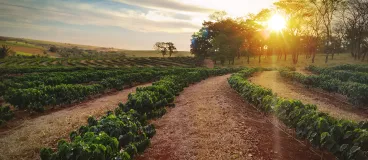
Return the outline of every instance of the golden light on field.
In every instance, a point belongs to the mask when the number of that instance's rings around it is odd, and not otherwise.
[[[272,16],[268,21],[268,25],[269,29],[273,30],[274,31],[280,31],[286,27],[286,21],[284,17],[278,14],[276,14]]]

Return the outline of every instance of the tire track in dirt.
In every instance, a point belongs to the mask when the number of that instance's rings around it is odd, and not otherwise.
[[[293,159],[306,160],[321,159],[321,157],[309,150],[309,146],[302,145],[292,137],[289,136],[273,125],[269,121],[273,123],[278,123],[278,120],[273,121],[271,117],[264,116],[249,104],[243,101],[241,97],[229,86],[227,79],[231,75],[213,77],[186,88],[175,100],[176,107],[171,109],[162,118],[152,121],[156,128],[156,134],[151,140],[151,145],[143,154],[135,158],[139,160],[164,159],[241,159]],[[333,159],[330,155],[328,159]]]
[[[106,113],[106,111],[115,109],[118,106],[119,102],[126,102],[128,98],[129,93],[135,92],[136,88],[150,85],[152,84],[146,84],[131,88],[130,88],[94,99],[83,103],[74,105],[55,112],[24,121],[19,127],[9,129],[5,132],[0,133],[0,159],[3,160],[15,159],[20,160],[30,160],[39,159],[39,150],[43,147],[48,147],[56,146],[57,142],[60,138],[68,138],[70,132],[77,129],[81,126],[87,124],[87,120],[88,116],[92,115],[96,117],[100,117]]]
[[[290,81],[283,79],[277,71],[266,71],[257,73],[252,77],[248,79],[254,83],[270,89],[280,97],[295,99],[300,100],[304,103],[315,104],[317,105],[317,109],[322,112],[328,113],[332,116],[337,118],[341,118],[350,120],[359,121],[368,120],[368,111],[356,108],[347,101],[347,98],[342,96],[338,94],[329,93],[324,91],[311,88],[311,89],[305,88],[302,84],[298,83],[294,83]]]

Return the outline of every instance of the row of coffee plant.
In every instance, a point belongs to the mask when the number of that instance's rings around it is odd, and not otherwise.
[[[339,93],[348,97],[350,102],[354,104],[359,106],[366,107],[365,104],[368,104],[368,85],[366,84],[359,83],[355,82],[345,82],[331,76],[323,74],[317,75],[303,75],[303,74],[285,69],[281,69],[280,71],[280,75],[284,77],[304,84],[308,86],[316,87],[320,88],[329,92],[332,92]]]
[[[327,75],[340,80],[343,81],[348,81],[361,83],[366,84],[368,84],[368,73],[360,72],[345,70],[335,70],[331,68],[325,68],[313,66],[308,66],[306,69],[314,73],[318,74],[322,74]]]
[[[328,150],[330,152],[340,159],[355,160],[364,160],[368,159],[368,122],[358,122],[360,123],[344,120],[339,120],[332,117],[325,113],[318,112],[315,105],[304,104],[298,100],[290,100],[277,97],[270,89],[266,89],[260,86],[254,84],[245,79],[258,70],[251,69],[246,69],[246,70],[232,75],[228,82],[243,98],[257,107],[266,112],[274,114],[288,126],[295,129],[297,137],[299,138],[308,140],[314,147]]]
[[[11,110],[9,106],[0,106],[0,125],[4,124],[7,121],[13,118],[14,114],[12,110]]]
[[[119,58],[7,58],[0,60],[0,67],[5,67],[9,68],[14,67],[21,67],[28,66],[37,67],[41,66],[54,67],[62,66],[77,67],[137,67],[142,66],[140,67],[157,66],[178,66],[185,67],[183,66],[192,67],[197,64],[198,58],[192,57],[176,57],[166,58],[144,57],[121,57]]]
[[[336,70],[345,70],[359,72],[363,72],[368,73],[368,65],[364,65],[350,64],[342,64],[344,65],[340,65],[336,66],[330,68]]]
[[[129,73],[133,71],[129,71],[125,70],[100,72],[91,72],[87,74],[74,74],[70,73],[72,76],[67,75],[63,76],[57,73],[56,77],[44,78],[45,81],[22,81],[22,83],[14,83],[14,85],[4,85],[5,89],[4,100],[14,106],[21,109],[28,109],[36,111],[43,111],[45,106],[54,106],[73,103],[79,101],[81,101],[93,95],[104,92],[109,89],[116,89],[120,90],[124,88],[124,86],[131,86],[135,83],[141,83],[153,81],[161,76],[184,72],[182,71],[189,72],[195,70],[194,68],[171,68],[169,69],[162,69],[157,71],[156,69],[139,70],[132,70],[137,72],[135,73]],[[92,84],[73,84],[76,83],[80,83],[95,82]],[[56,80],[56,85],[44,85],[44,83],[53,84]],[[29,78],[19,77],[22,79],[27,79]],[[64,84],[65,83],[69,83],[74,82],[71,84]],[[30,75],[32,78],[34,75]],[[72,78],[74,77],[80,77],[78,78]],[[9,89],[8,86],[12,86]]]
[[[144,72],[150,72],[154,70],[150,68],[133,68],[131,69],[115,69],[103,71],[101,70],[85,70],[70,72],[53,72],[45,73],[29,74],[21,76],[16,76],[4,78],[0,83],[0,96],[4,94],[9,88],[16,89],[21,89],[32,88],[45,85],[49,85],[53,86],[61,84],[77,84],[84,83],[97,82],[107,78],[114,77],[118,75],[124,74]]]
[[[240,69],[197,69],[189,72],[183,71],[174,75],[169,75],[165,76],[151,86],[137,89],[136,93],[130,94],[128,100],[125,104],[121,104],[116,108],[114,112],[109,111],[107,115],[98,120],[92,117],[88,118],[88,126],[81,126],[79,130],[70,133],[70,142],[64,140],[60,140],[55,151],[50,148],[42,148],[40,155],[42,160],[53,160],[62,159],[66,160],[73,159],[109,159],[124,160],[133,159],[135,155],[141,153],[149,146],[151,137],[155,134],[155,129],[153,125],[147,125],[147,119],[152,118],[157,118],[161,116],[166,112],[165,106],[173,106],[175,96],[191,83],[197,82],[210,76],[214,76],[236,71]]]
[[[48,67],[42,66],[18,66],[14,67],[0,67],[0,75],[11,74],[16,74],[35,73],[54,72],[69,72],[81,70],[92,70],[90,69],[97,70],[108,70],[113,69],[115,68],[111,68],[105,67],[107,68],[97,67],[76,67],[58,66],[52,66]]]

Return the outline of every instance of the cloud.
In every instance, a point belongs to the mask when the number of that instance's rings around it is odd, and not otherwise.
[[[190,17],[180,18],[175,13],[155,10],[149,10],[146,12],[126,8],[122,8],[117,10],[113,10],[92,4],[87,4],[64,1],[48,1],[48,6],[41,8],[35,8],[23,5],[1,5],[0,9],[4,11],[4,16],[12,17],[13,20],[22,21],[28,21],[36,23],[42,21],[54,21],[67,24],[80,25],[114,26],[136,31],[147,32],[167,32],[171,33],[180,32],[193,32],[199,28],[201,24],[191,19]]]
[[[216,10],[236,11],[247,12],[258,9],[265,3],[272,0],[259,0],[256,2],[253,0],[150,0],[107,0],[103,1],[71,0],[24,0],[20,1],[10,0],[0,0],[0,34],[10,36],[25,37],[38,39],[80,43],[94,45],[114,46],[133,49],[152,49],[152,43],[159,41],[173,41],[181,50],[189,50],[191,34],[199,29],[203,21],[207,19],[209,14]]]
[[[160,10],[173,11],[177,13],[185,13],[190,14],[187,12],[194,13],[210,13],[214,11],[214,9],[208,8],[202,6],[190,4],[183,3],[179,1],[175,0],[112,0],[114,1],[123,3],[136,6],[141,7],[152,9]]]

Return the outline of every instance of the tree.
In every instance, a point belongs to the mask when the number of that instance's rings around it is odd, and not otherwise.
[[[220,60],[222,65],[223,65],[226,59],[228,59],[230,64],[231,59],[233,63],[231,64],[234,64],[234,60],[235,54],[236,53],[238,49],[235,44],[234,46],[232,42],[233,41],[232,37],[229,36],[223,33],[221,33],[221,34],[215,37],[212,42],[213,48],[212,48],[214,55],[213,55],[215,60]]]
[[[325,48],[326,57],[325,62],[326,63],[328,62],[328,58],[331,51],[332,31],[332,22],[334,17],[334,13],[338,10],[339,6],[342,4],[343,0],[310,0],[310,1],[315,7],[319,16],[321,17],[321,21],[325,28],[326,35]],[[332,58],[334,54],[334,52],[333,51],[332,54]]]
[[[167,49],[166,44],[165,42],[156,42],[154,46],[154,49],[158,51],[162,54],[163,58],[167,53]]]
[[[11,51],[10,47],[9,47],[6,45],[2,45],[2,47],[0,49],[0,58],[4,58],[9,55]]]
[[[210,15],[209,16],[210,20],[219,21],[225,20],[227,15],[227,12],[223,11],[217,11],[215,12]]]
[[[234,63],[234,59],[237,54],[239,58],[242,53],[246,53],[241,49],[244,49],[244,42],[246,41],[244,37],[245,33],[245,26],[241,24],[240,19],[239,21],[229,18],[223,19],[225,18],[217,18],[217,21],[211,22],[213,21],[205,21],[202,28],[197,32],[192,35],[191,46],[191,53],[198,57],[205,58],[209,56],[216,61],[217,60],[221,60],[223,63],[226,59]],[[216,43],[220,41],[225,44]],[[227,46],[227,49],[224,48],[224,46]],[[223,41],[224,38],[227,41]],[[231,50],[233,52],[228,52]]]
[[[55,46],[51,46],[49,49],[49,51],[54,53],[58,51],[58,48]]]
[[[337,28],[342,34],[343,40],[347,41],[347,45],[354,59],[360,59],[364,60],[366,54],[365,47],[367,42],[368,34],[368,2],[365,0],[349,0],[344,4],[341,10],[340,23],[338,24],[343,24]]]
[[[176,53],[177,51],[177,49],[172,42],[166,42],[167,49],[169,52],[169,57],[171,57],[173,53]]]

